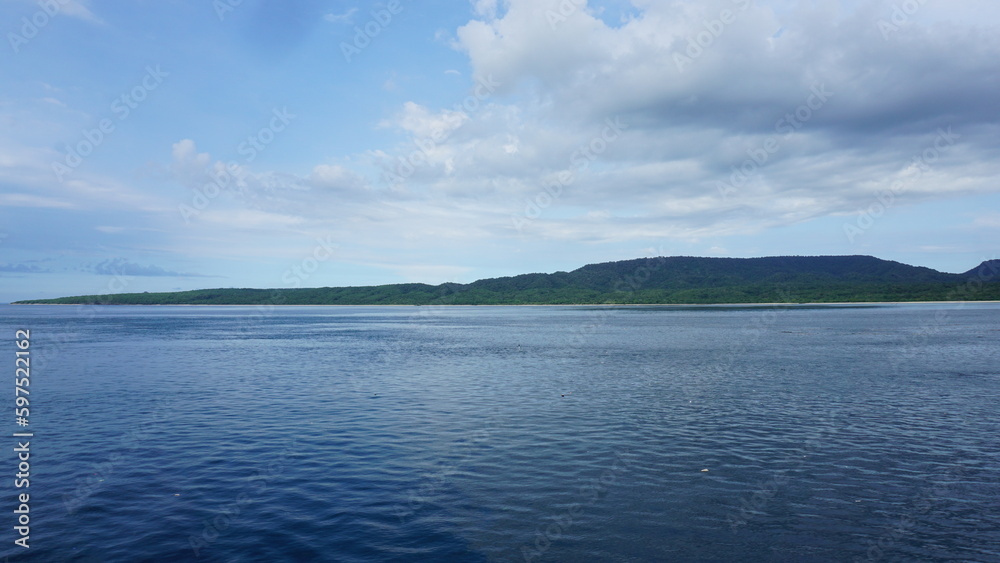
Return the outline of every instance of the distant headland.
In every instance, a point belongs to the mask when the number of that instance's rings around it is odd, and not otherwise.
[[[222,288],[175,292],[92,295],[21,301],[12,304],[182,305],[523,305],[614,304],[700,304],[979,301],[1000,300],[1000,260],[989,260],[962,274],[952,274],[868,256],[792,256],[749,258],[681,257],[644,258],[587,265],[569,272],[537,273],[479,280],[468,284],[448,283],[437,285],[414,283],[372,286],[277,289]]]

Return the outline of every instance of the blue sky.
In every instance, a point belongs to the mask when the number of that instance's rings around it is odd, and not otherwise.
[[[0,258],[0,301],[69,295],[227,287],[301,287],[459,281],[529,272],[571,270],[588,263],[657,255],[736,256],[866,254],[956,273],[995,257],[1000,229],[1000,8],[990,1],[656,1],[512,0],[360,2],[250,0],[182,1],[10,0],[0,8]]]

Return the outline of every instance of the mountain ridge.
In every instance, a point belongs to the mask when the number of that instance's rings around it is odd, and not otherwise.
[[[1000,300],[1000,260],[988,260],[960,275],[863,255],[836,256],[778,256],[751,258],[711,258],[687,256],[640,258],[584,265],[574,270],[487,278],[464,284],[449,282],[437,285],[415,283],[362,286],[282,289],[221,288],[177,292],[94,295],[18,301],[13,304],[95,304],[316,305],[539,304],[704,304],[809,302]]]

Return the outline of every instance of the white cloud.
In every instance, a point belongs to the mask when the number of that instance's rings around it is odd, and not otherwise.
[[[990,213],[982,215],[975,218],[973,222],[973,226],[991,229],[1000,229],[1000,213]]]
[[[329,13],[324,16],[324,20],[328,22],[335,23],[352,23],[354,14],[359,10],[356,8],[351,8],[344,13],[340,14]]]
[[[364,190],[368,188],[363,178],[352,171],[340,165],[324,165],[317,165],[313,170],[308,179],[311,185],[318,188],[353,191],[356,190]]]
[[[498,0],[471,0],[473,8],[473,12],[478,15],[488,19],[491,19],[495,18],[497,11]]]
[[[382,126],[395,126],[419,138],[430,139],[440,139],[445,137],[465,123],[469,117],[465,112],[454,110],[442,110],[438,112],[433,112],[426,107],[412,102],[406,102],[401,113],[393,121],[384,121]]]
[[[475,77],[491,77],[501,85],[495,96],[480,100],[475,110],[441,109],[411,101],[380,125],[403,133],[400,144],[314,166],[306,175],[244,171],[252,198],[213,201],[207,220],[215,224],[312,230],[328,228],[381,248],[393,248],[400,240],[439,247],[518,237],[596,243],[670,238],[682,241],[746,234],[832,215],[850,215],[872,203],[876,193],[900,179],[908,182],[897,206],[997,190],[1000,119],[995,108],[993,77],[1000,75],[1000,40],[955,24],[930,27],[915,23],[899,31],[898,41],[885,42],[875,24],[892,6],[884,0],[849,9],[842,3],[747,2],[728,0],[633,3],[635,12],[610,25],[615,18],[586,6],[555,22],[546,12],[558,3],[474,1],[475,20],[457,30],[456,46],[468,55]],[[175,172],[180,183],[194,187],[220,165],[186,140],[174,146]],[[359,161],[395,173],[400,159],[416,152],[420,161],[399,187],[367,181],[354,167]],[[942,150],[929,168],[914,177],[911,160],[933,144],[938,128],[952,126],[962,137]],[[696,54],[688,51],[689,42],[705,36],[728,9],[733,19]],[[536,201],[548,201],[520,233],[510,221]],[[718,191],[748,161],[752,171],[730,194]],[[627,126],[612,142],[602,136],[609,118]],[[568,170],[573,175],[554,198],[544,190]],[[776,147],[761,165],[751,159],[772,142]],[[788,128],[788,117],[804,111],[809,117]],[[831,93],[817,106],[816,91]],[[257,212],[240,216],[238,208]],[[706,246],[714,254],[726,249]]]
[[[997,190],[997,114],[992,76],[1000,75],[1000,41],[988,34],[973,33],[957,24],[928,27],[915,24],[900,32],[898,43],[884,41],[876,22],[893,10],[889,2],[866,3],[854,9],[833,1],[809,5],[718,0],[707,2],[633,2],[641,11],[612,27],[590,7],[574,10],[563,21],[547,13],[556,3],[510,0],[501,15],[492,1],[474,5],[479,18],[458,29],[456,47],[468,54],[476,77],[492,76],[503,85],[487,110],[455,120],[451,135],[427,153],[430,163],[411,176],[409,181],[455,197],[476,197],[516,214],[563,170],[573,170],[572,181],[530,227],[540,236],[607,238],[741,233],[854,211],[872,202],[875,192],[904,177],[908,184],[900,204]],[[629,128],[615,143],[596,143],[601,153],[580,168],[571,156],[593,142],[607,118],[620,118]],[[938,128],[951,126],[962,135],[959,142],[941,149],[930,167],[914,177],[907,164],[933,144]],[[416,140],[430,135],[437,112],[412,103],[396,122]],[[722,198],[717,186],[771,141],[778,145],[729,198]],[[560,217],[590,210],[612,216],[575,227]],[[710,34],[725,10],[730,10],[717,36]],[[707,45],[689,52],[688,45],[700,37]]]
[[[68,201],[22,193],[5,193],[0,195],[0,205],[15,207],[36,207],[49,208],[70,209],[75,207],[72,203]]]
[[[207,181],[206,170],[211,165],[211,159],[209,153],[198,153],[195,142],[190,139],[184,139],[172,145],[172,156],[171,171],[182,184],[189,187],[199,187]]]
[[[558,241],[565,248],[617,243],[634,248],[663,241],[706,241],[702,251],[722,256],[735,247],[719,237],[743,235],[832,215],[851,216],[897,179],[907,182],[896,206],[998,190],[1000,121],[995,103],[995,77],[1000,75],[1000,40],[958,24],[929,26],[916,22],[898,32],[898,41],[884,42],[875,23],[891,4],[873,1],[852,12],[835,3],[755,2],[680,69],[676,59],[723,9],[739,10],[739,2],[634,2],[636,14],[619,19],[586,6],[553,25],[545,11],[558,3],[475,1],[477,19],[458,29],[456,45],[468,55],[474,77],[492,77],[501,87],[473,109],[407,101],[379,125],[402,134],[399,143],[348,157],[334,155],[291,172],[239,170],[242,193],[225,192],[212,200],[176,245],[205,256],[279,256],[287,249],[258,246],[271,232],[308,241],[330,232],[343,242],[342,259],[370,265],[374,254],[398,275],[414,281],[445,280],[466,272],[440,256],[461,250],[474,257],[489,255],[482,247]],[[172,145],[170,171],[181,203],[226,168],[187,138]],[[911,161],[933,145],[937,129],[950,126],[962,136],[916,176]],[[401,186],[390,187],[375,177],[417,151],[421,160]],[[745,181],[724,197],[717,188],[749,161],[753,166]],[[810,113],[800,126],[779,133],[775,124],[805,106]],[[539,202],[537,215],[519,232],[511,221]],[[833,93],[820,107],[807,108],[818,84]],[[611,141],[604,134],[609,119],[622,121],[625,130]],[[753,156],[772,141],[778,144],[762,164],[754,164]],[[554,197],[547,189],[567,170],[572,175]],[[230,249],[233,232],[254,249]],[[985,215],[975,225],[993,229],[997,218]],[[407,259],[437,266],[408,267]]]
[[[66,108],[68,106],[64,102],[52,97],[43,97],[40,101],[57,106],[62,108]]]
[[[85,0],[59,0],[58,4],[62,13],[86,21],[97,24],[104,24],[103,20],[94,15],[89,8],[89,3]]]

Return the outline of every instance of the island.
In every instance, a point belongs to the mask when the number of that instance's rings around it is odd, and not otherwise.
[[[80,296],[19,301],[12,304],[189,305],[465,305],[712,304],[961,301],[1000,301],[1000,260],[988,260],[965,273],[953,274],[868,256],[789,256],[750,258],[716,258],[680,256],[644,258],[587,265],[569,272],[535,273],[479,280],[468,284],[446,283],[435,285],[412,283],[355,287],[330,287],[277,289],[224,288],[158,293],[151,292]]]

